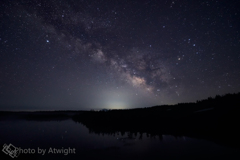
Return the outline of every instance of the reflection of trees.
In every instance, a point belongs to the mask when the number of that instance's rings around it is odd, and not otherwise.
[[[227,94],[223,96],[218,95],[214,98],[210,97],[204,100],[200,100],[195,103],[182,103],[171,106],[166,105],[162,106],[157,106],[146,108],[142,108],[126,110],[111,110],[107,112],[89,112],[73,117],[73,120],[81,123],[87,127],[91,133],[114,136],[120,134],[123,138],[126,134],[128,138],[133,138],[142,139],[145,133],[146,137],[153,138],[163,139],[163,135],[173,135],[177,138],[183,136],[208,139],[209,140],[228,143],[229,142],[234,141],[238,147],[240,140],[236,141],[236,138],[240,133],[237,127],[240,121],[239,115],[240,111],[240,93],[237,94]],[[229,137],[227,141],[225,137]]]

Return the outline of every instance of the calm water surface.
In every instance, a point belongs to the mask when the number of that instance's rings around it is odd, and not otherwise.
[[[20,154],[16,159],[93,159],[217,159],[240,159],[239,155],[240,151],[239,148],[232,148],[216,144],[215,143],[200,139],[195,139],[187,137],[176,137],[169,135],[163,135],[162,138],[149,136],[146,134],[140,135],[140,133],[132,134],[126,132],[124,133],[116,133],[111,135],[107,134],[98,134],[89,132],[89,129],[82,125],[71,120],[57,121],[41,121],[13,120],[7,121],[0,121],[0,143],[3,147],[4,144],[12,144],[23,149],[34,149],[35,153]],[[50,148],[55,149],[75,149],[75,153],[70,153],[66,155],[63,153],[48,153]],[[45,155],[38,154],[38,149],[45,149],[46,151]],[[13,159],[2,152],[1,155],[5,159]]]

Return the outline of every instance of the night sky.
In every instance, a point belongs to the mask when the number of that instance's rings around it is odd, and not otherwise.
[[[0,2],[0,110],[67,110],[114,109],[149,107],[154,105],[173,104],[184,102],[193,102],[212,96],[240,92],[240,4],[238,0],[138,0],[134,1],[126,0],[41,0],[6,0]]]

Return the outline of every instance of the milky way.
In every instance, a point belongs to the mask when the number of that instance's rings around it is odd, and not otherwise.
[[[95,1],[91,0],[85,1],[64,0],[56,1],[52,0],[44,1],[37,0],[6,1],[1,4],[0,15],[1,21],[0,46],[0,110],[47,110],[64,109],[69,110],[74,109],[129,108],[148,107],[153,105],[172,104],[183,102],[190,102],[213,96],[240,91],[240,63],[239,1],[216,1],[210,0],[198,1],[171,1],[165,0],[156,1],[152,0],[146,1]]]

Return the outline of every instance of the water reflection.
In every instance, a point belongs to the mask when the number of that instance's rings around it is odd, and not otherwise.
[[[76,148],[76,154],[70,154],[66,156],[62,154],[49,154],[41,155],[36,153],[34,154],[23,154],[18,157],[18,159],[93,159],[168,159],[190,159],[214,157],[217,158],[239,158],[239,149],[235,148],[231,148],[215,144],[215,143],[201,139],[195,139],[183,136],[178,136],[146,133],[140,132],[118,131],[105,132],[98,130],[96,133],[93,128],[89,129],[80,123],[76,123],[70,119],[66,120],[36,121],[19,119],[17,120],[8,120],[0,121],[0,126],[1,130],[0,135],[0,144],[12,144],[18,147],[25,148],[29,148],[37,150],[39,148],[48,150],[50,147],[55,148]],[[12,159],[2,152],[1,151],[1,159]]]

